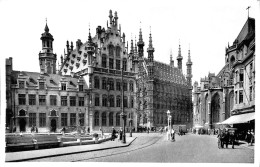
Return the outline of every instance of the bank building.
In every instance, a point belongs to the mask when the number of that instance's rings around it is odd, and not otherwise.
[[[111,132],[112,127],[118,129],[122,126],[123,121],[120,115],[123,111],[126,116],[125,123],[127,131],[130,127],[136,130],[141,126],[150,128],[167,126],[167,116],[166,112],[169,110],[172,117],[172,124],[185,124],[189,129],[192,125],[193,117],[192,110],[192,65],[190,51],[188,51],[187,74],[184,75],[182,64],[181,44],[177,56],[177,66],[174,66],[174,62],[172,52],[169,57],[170,61],[169,64],[154,60],[154,55],[155,49],[152,42],[152,33],[150,32],[148,41],[148,45],[147,49],[140,28],[138,41],[131,40],[129,46],[126,40],[126,35],[122,33],[118,18],[117,11],[113,15],[110,9],[106,28],[98,25],[94,36],[89,32],[87,41],[77,40],[75,44],[67,40],[64,54],[59,57],[53,52],[53,44],[54,38],[50,32],[47,22],[41,37],[42,49],[39,54],[39,60],[40,72],[15,71],[12,67],[12,57],[6,59],[6,96],[7,100],[6,119],[6,125],[12,129],[16,126],[16,131],[29,131],[32,126],[38,127],[39,132],[47,132],[51,131],[56,132],[65,127],[71,128],[79,126],[88,128],[92,131],[96,131],[101,128],[106,132]],[[57,58],[61,62],[57,67]],[[145,49],[147,52],[147,58],[145,55]]]

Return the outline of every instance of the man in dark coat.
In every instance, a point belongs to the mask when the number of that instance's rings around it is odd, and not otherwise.
[[[115,127],[112,128],[111,141],[115,141],[114,140],[116,137],[116,130],[113,128]]]
[[[230,133],[229,137],[232,147],[232,149],[234,149],[235,137],[235,135],[233,131],[232,133]]]
[[[229,133],[226,129],[225,134],[224,140],[226,147],[227,148],[228,148],[229,140]]]

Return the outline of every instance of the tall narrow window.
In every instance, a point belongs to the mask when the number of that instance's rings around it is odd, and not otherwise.
[[[70,113],[70,126],[76,126],[76,113]]]
[[[128,107],[128,99],[125,95],[124,97],[124,102],[123,100],[124,106],[124,107]]]
[[[36,95],[34,94],[29,94],[29,105],[36,105]]]
[[[239,92],[239,103],[243,103],[243,91],[241,89]]]
[[[123,83],[123,90],[126,91],[127,91],[127,82],[125,80]]]
[[[109,101],[110,107],[114,107],[114,95],[110,95],[109,97]]]
[[[95,112],[94,117],[94,126],[99,126],[99,112]]]
[[[121,82],[120,81],[116,81],[116,89],[117,91],[121,91]]]
[[[99,77],[95,76],[94,81],[94,88],[99,89],[100,85],[99,81]]]
[[[121,96],[118,95],[116,98],[116,107],[121,107]]]
[[[66,90],[66,85],[67,84],[63,83],[61,85],[61,90]]]
[[[113,52],[114,54],[114,46],[113,45],[109,45],[109,49],[108,47],[109,51],[109,56],[114,56]]]
[[[46,96],[44,95],[39,95],[39,105],[46,105]]]
[[[79,105],[77,106],[84,106],[84,97],[79,97],[79,102],[78,100]]]
[[[67,113],[61,113],[61,126],[64,126],[62,127],[67,126],[67,124],[68,120],[67,122],[68,118]]]
[[[108,83],[109,85],[109,90],[114,90],[114,83],[113,79],[109,79]]]
[[[67,96],[61,96],[61,106],[67,106]]]
[[[83,92],[83,85],[81,83],[79,86],[79,91],[82,92]]]
[[[110,58],[109,59],[109,68],[112,69],[114,68],[114,59]]]
[[[106,108],[107,104],[107,97],[108,96],[104,95],[102,97],[102,106],[105,106]]]
[[[134,86],[133,82],[130,82],[130,86],[129,84],[130,88],[130,91],[133,92],[134,90]]]
[[[118,45],[116,48],[116,57],[120,57],[120,51],[121,49]]]
[[[102,115],[102,126],[106,126],[106,121],[107,123],[106,118],[107,120],[106,113],[107,112],[103,112]]]
[[[46,113],[39,113],[39,127],[45,127],[46,125]]]
[[[102,67],[105,68],[106,68],[106,63],[107,61],[106,58],[107,60],[106,56],[107,55],[102,55]]]
[[[52,106],[56,106],[57,104],[57,96],[55,95],[50,95],[50,105]]]
[[[26,103],[26,99],[25,94],[18,94],[18,97],[19,105],[25,105]]]
[[[119,70],[120,70],[120,63],[121,65],[120,60],[116,60],[116,69]]]
[[[131,101],[130,105],[131,103],[130,108],[132,108],[134,107],[134,99],[132,95],[131,97]]]
[[[29,127],[36,126],[36,113],[29,113]]]
[[[113,126],[113,112],[110,112],[109,115],[109,126]]]
[[[102,89],[108,90],[107,89],[107,83],[106,78],[102,78]]]
[[[116,116],[116,126],[120,126],[120,113],[117,113]]]
[[[76,106],[76,96],[70,96],[70,106]]]
[[[95,106],[99,106],[100,105],[99,102],[100,98],[99,100],[99,95],[97,93],[95,96]]]
[[[123,70],[126,71],[127,71],[127,60],[125,58],[123,61]]]

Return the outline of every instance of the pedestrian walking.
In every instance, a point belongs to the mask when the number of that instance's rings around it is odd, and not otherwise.
[[[255,135],[253,129],[251,131],[251,147],[253,144],[255,139]]]
[[[235,137],[235,136],[234,132],[231,132],[229,136],[229,139],[231,143],[232,147],[232,149],[234,149]]]
[[[220,138],[221,148],[224,148],[224,144],[225,134],[223,130],[221,133],[220,131]]]
[[[251,133],[249,129],[246,135],[246,140],[248,144],[248,146],[251,142]]]
[[[175,132],[173,128],[171,131],[171,140],[174,141],[175,141]]]
[[[118,134],[119,132],[119,137],[118,141],[121,141],[122,140],[123,132],[122,127],[120,127],[119,131]]]
[[[113,126],[112,128],[111,141],[115,141],[114,140],[116,137],[116,131]]]
[[[227,148],[228,148],[229,140],[229,133],[226,129],[225,134],[224,140],[226,147]]]

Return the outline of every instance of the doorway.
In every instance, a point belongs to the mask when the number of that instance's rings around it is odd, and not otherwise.
[[[19,122],[20,130],[20,132],[25,132],[26,130],[26,120],[23,118],[21,118]]]
[[[51,122],[51,132],[56,132],[56,119],[52,119]]]

